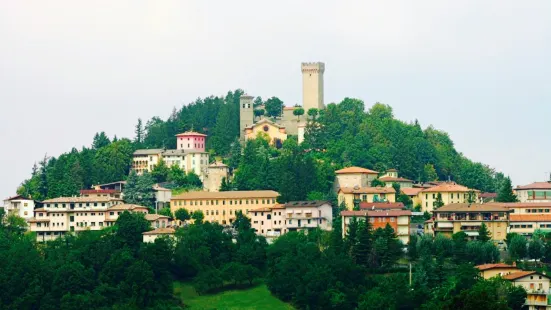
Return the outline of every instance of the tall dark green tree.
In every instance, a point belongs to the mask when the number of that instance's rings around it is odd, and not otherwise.
[[[105,133],[105,132],[101,131],[103,132],[97,133],[95,134],[92,145],[92,148],[97,150],[110,144],[111,142],[110,140]]]
[[[498,191],[496,201],[499,202],[516,202],[518,201],[517,197],[513,192],[512,185],[511,181],[509,177],[507,177],[501,182],[501,186]]]
[[[487,242],[491,240],[491,235],[486,226],[483,222],[478,230],[478,235],[477,240],[481,241],[482,242]]]
[[[359,221],[357,236],[357,243],[354,245],[352,250],[354,259],[357,264],[368,268],[370,261],[370,257],[372,250],[373,242],[372,237],[371,227],[368,216],[363,219],[364,220]]]

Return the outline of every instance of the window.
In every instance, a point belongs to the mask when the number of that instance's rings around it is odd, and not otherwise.
[[[289,220],[288,223],[291,224],[292,224],[292,220]]]
[[[390,219],[390,222],[394,222],[395,220],[394,216],[393,218],[392,216]]]
[[[114,214],[114,212],[110,212],[110,216],[113,216]]]
[[[371,223],[374,223],[375,222],[375,218],[371,217],[369,219]]]
[[[267,218],[268,220],[271,219],[271,214],[267,214]]]
[[[311,219],[308,219],[308,224],[312,223],[311,222]]]

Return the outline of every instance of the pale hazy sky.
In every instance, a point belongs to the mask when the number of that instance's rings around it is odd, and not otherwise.
[[[168,117],[172,108],[212,94],[220,95],[239,87],[256,96],[278,96],[289,106],[301,101],[301,61],[322,61],[326,63],[325,84],[326,103],[339,101],[346,96],[360,98],[369,106],[378,101],[391,105],[397,118],[407,121],[418,119],[424,128],[431,124],[450,133],[458,150],[473,160],[484,162],[511,176],[515,185],[545,179],[550,170],[551,144],[549,140],[551,108],[551,1],[342,1],[238,1],[148,1],[130,0],[86,1],[0,0],[0,198],[14,194],[19,183],[30,175],[32,165],[46,154],[56,156],[75,147],[91,144],[94,133],[104,130],[109,136],[132,137],[137,118]]]

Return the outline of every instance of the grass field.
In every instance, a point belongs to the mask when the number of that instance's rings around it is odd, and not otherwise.
[[[256,309],[287,310],[294,309],[293,307],[281,301],[272,295],[264,284],[249,289],[237,290],[230,290],[210,295],[198,295],[192,285],[188,283],[174,282],[174,294],[181,299],[183,303],[193,309]]]

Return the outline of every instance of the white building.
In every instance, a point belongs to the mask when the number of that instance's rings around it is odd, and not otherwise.
[[[248,211],[248,215],[251,219],[252,228],[260,235],[268,237],[276,237],[281,235],[290,231],[297,231],[313,229],[318,227],[323,230],[331,230],[332,220],[332,207],[330,203],[325,201],[296,201],[283,204],[277,204],[270,207],[261,208]]]
[[[27,220],[34,217],[34,212],[35,204],[34,200],[25,197],[20,195],[16,195],[18,196],[11,197],[4,200],[4,210],[6,215],[14,214],[18,216]]]
[[[522,186],[518,186],[516,189],[516,193],[517,197],[520,202],[551,202],[551,182],[535,182],[530,184]]]
[[[156,228],[156,229],[142,233],[143,237],[143,242],[149,243],[153,243],[158,237],[167,236],[171,238],[175,237],[174,236],[175,230],[174,228]]]

